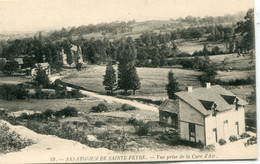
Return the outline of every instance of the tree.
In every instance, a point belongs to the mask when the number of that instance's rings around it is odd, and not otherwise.
[[[128,90],[131,89],[131,84],[129,80],[129,70],[130,68],[135,66],[136,55],[136,51],[134,43],[131,37],[128,37],[125,42],[123,40],[118,50],[118,58],[119,62],[118,67],[118,89],[123,89],[126,94]]]
[[[248,51],[249,51],[255,48],[255,37],[254,20],[254,9],[249,9],[247,12],[246,16],[244,17],[244,21],[238,22],[237,24],[237,28],[235,30],[236,33],[241,35],[243,38],[242,42],[243,48],[243,50]]]
[[[3,68],[3,72],[5,72],[9,74],[11,74],[19,69],[19,63],[17,61],[13,60],[11,61],[6,63]]]
[[[0,59],[0,71],[3,71],[3,69],[6,63],[6,61],[3,57],[3,59]]]
[[[104,76],[104,78],[103,85],[105,86],[105,90],[107,90],[111,92],[109,93],[113,93],[113,90],[116,84],[116,76],[115,71],[112,64],[110,63],[108,63],[106,67],[106,72]]]
[[[217,74],[216,69],[214,64],[210,64],[209,66],[205,67],[204,72],[203,74],[199,76],[199,80],[202,86],[207,82],[213,83],[215,82],[215,78]]]
[[[177,98],[175,94],[173,94],[179,91],[180,91],[178,82],[177,81],[174,77],[174,74],[172,70],[170,70],[168,74],[168,85],[167,83],[166,88],[169,100],[170,99],[175,99]]]
[[[24,67],[26,68],[30,67],[31,68],[35,67],[35,62],[32,57],[24,57],[23,59]]]
[[[39,67],[37,69],[36,78],[35,76],[35,81],[36,81],[38,85],[42,85],[44,87],[48,87],[50,84],[49,78],[47,74],[45,73],[47,72]]]
[[[203,55],[208,55],[209,53],[208,48],[207,50],[207,45],[204,45],[203,49],[202,53],[203,51]]]
[[[72,62],[73,64],[73,59],[72,55],[70,51],[68,51],[67,56],[67,62],[70,66],[71,67]]]
[[[129,75],[130,87],[133,91],[134,96],[136,94],[136,90],[140,89],[141,87],[140,79],[139,78],[135,67],[131,67],[131,69],[130,67],[128,71]]]

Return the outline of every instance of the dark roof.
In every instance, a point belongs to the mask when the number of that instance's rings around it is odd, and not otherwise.
[[[174,100],[168,99],[166,100],[160,105],[159,110],[161,111],[165,111],[170,113],[174,113],[178,114],[179,112],[179,105],[178,100]]]
[[[233,108],[234,106],[235,105],[230,105],[229,101],[225,100],[222,95],[230,96],[233,97],[238,98],[239,101],[238,102],[239,105],[246,105],[247,103],[242,99],[237,97],[237,96],[218,85],[213,85],[215,86],[211,86],[211,88],[199,88],[193,89],[193,91],[189,93],[185,91],[175,93],[178,97],[196,109],[201,113],[204,115],[206,115],[210,114],[210,110],[209,112],[206,108],[212,104],[210,103],[204,103],[204,105],[202,104],[200,100],[206,101],[213,102],[217,105],[217,109],[218,111],[222,111]]]

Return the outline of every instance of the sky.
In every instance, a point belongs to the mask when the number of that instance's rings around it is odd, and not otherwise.
[[[245,11],[254,6],[254,0],[18,0],[0,0],[0,32],[21,31],[35,31],[40,30],[82,25],[95,24],[103,22],[122,21],[126,21],[135,19],[136,21],[153,20],[165,20],[173,18],[185,17],[189,15],[202,17],[207,16],[221,16],[225,14],[234,14],[240,11]]]

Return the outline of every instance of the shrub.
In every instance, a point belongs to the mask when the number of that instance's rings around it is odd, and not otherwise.
[[[91,108],[91,111],[94,112],[99,113],[103,112],[107,112],[108,111],[108,107],[103,103],[102,103],[98,104],[98,105]]]
[[[237,141],[237,137],[233,135],[229,137],[230,142],[232,142]]]
[[[95,125],[97,127],[101,127],[102,125],[106,125],[104,122],[99,121],[95,122],[94,126]]]
[[[126,123],[133,125],[135,125],[136,126],[141,124],[140,121],[139,122],[136,118],[133,117],[129,118],[129,119]]]
[[[48,109],[42,113],[43,117],[43,118],[47,119],[50,118],[55,115],[55,112],[53,111],[54,110]]]
[[[226,140],[222,139],[221,140],[220,138],[218,143],[221,145],[222,145],[226,144]]]
[[[80,92],[79,89],[74,89],[69,92],[69,93],[72,98],[79,98],[83,96]]]
[[[66,106],[68,107],[63,108],[65,109],[60,110],[55,113],[55,116],[60,117],[64,117],[62,116],[67,117],[74,117],[78,116],[78,110],[74,107]]]
[[[240,136],[242,139],[250,137],[251,136],[247,133],[245,132],[240,135]]]
[[[246,143],[244,143],[245,146],[254,145],[252,144],[257,144],[257,137],[256,136],[252,136],[252,137],[248,139]]]
[[[9,127],[5,124],[4,124],[0,126],[0,154],[3,153],[7,153],[17,151],[26,147],[34,143],[32,140],[28,139],[21,138],[21,136],[14,131],[10,132],[9,129]]]
[[[203,144],[199,139],[199,141],[196,145],[197,148],[201,149],[205,146]]]
[[[216,150],[215,145],[209,144],[211,145],[208,145],[202,148],[201,151],[209,151],[207,152],[211,151],[215,151]]]
[[[40,87],[41,84],[44,88],[48,88],[50,85],[50,81],[48,76],[45,70],[40,69],[42,68],[37,68],[37,72],[36,75],[35,80]]]
[[[141,124],[143,125],[139,125],[139,126],[136,133],[137,133],[138,136],[143,136],[148,134],[149,130],[149,126],[146,124]]]
[[[97,139],[108,140],[112,137],[110,137],[111,135],[112,134],[108,132],[104,132],[100,134],[97,136]]]
[[[123,104],[121,107],[122,112],[123,111],[126,111],[137,110],[137,108],[133,106],[127,104]]]
[[[26,99],[24,98],[28,97],[29,93],[28,92],[23,86],[19,85],[4,84],[0,86],[0,96],[1,98],[9,101],[15,99],[15,98],[18,99]]]
[[[255,80],[249,77],[248,78],[242,79],[234,79],[227,81],[223,81],[219,79],[215,80],[215,83],[221,85],[230,85],[234,86],[245,85],[251,85],[255,83]]]
[[[9,74],[11,74],[19,69],[19,63],[17,61],[13,60],[14,61],[6,62],[6,63],[3,67],[3,72]]]

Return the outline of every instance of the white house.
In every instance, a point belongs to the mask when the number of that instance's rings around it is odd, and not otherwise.
[[[223,139],[228,140],[230,136],[235,135],[235,136],[240,135],[245,131],[245,118],[244,105],[247,105],[247,102],[230,92],[218,85],[211,86],[210,83],[206,83],[205,87],[201,88],[192,89],[192,87],[187,87],[187,90],[185,91],[174,93],[179,97],[175,100],[167,100],[163,102],[159,109],[159,117],[160,121],[168,124],[172,126],[177,126],[179,130],[180,135],[180,139],[189,141],[197,143],[200,142],[205,145],[214,144],[220,140],[218,139]]]
[[[36,68],[33,68],[31,71],[31,75],[34,79],[36,77],[37,71],[38,69],[45,70],[47,75],[51,75],[51,65],[50,67],[49,63],[45,62],[46,63],[37,63],[35,64]]]

